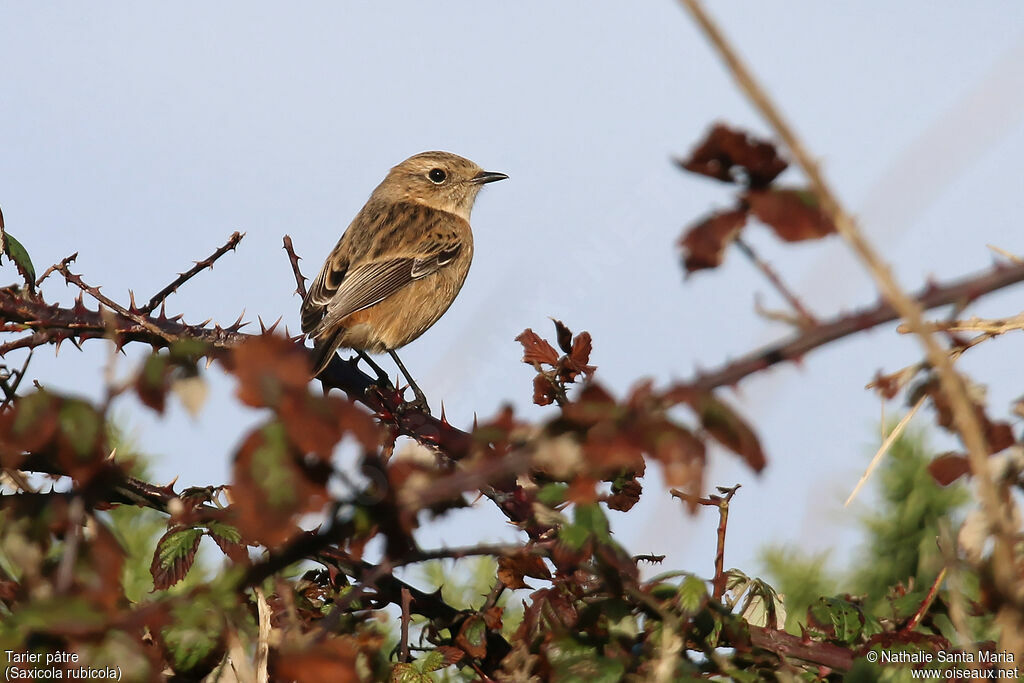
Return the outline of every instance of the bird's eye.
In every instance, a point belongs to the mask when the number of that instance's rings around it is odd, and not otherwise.
[[[435,168],[429,171],[428,176],[431,181],[436,184],[442,184],[447,178],[447,174],[443,169],[439,168]]]

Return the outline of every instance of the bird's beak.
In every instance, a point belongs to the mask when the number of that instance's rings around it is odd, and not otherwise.
[[[484,184],[503,180],[509,178],[506,174],[498,172],[482,171],[471,179],[471,182],[477,184]]]

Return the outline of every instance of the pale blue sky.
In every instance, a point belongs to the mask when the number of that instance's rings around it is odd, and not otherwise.
[[[310,276],[388,167],[419,150],[447,148],[511,178],[485,190],[474,214],[476,258],[463,294],[441,322],[402,354],[436,407],[443,399],[450,420],[465,427],[511,400],[527,416],[541,418],[546,411],[529,406],[531,374],[512,339],[526,326],[550,333],[549,315],[593,334],[598,378],[621,395],[638,378],[686,379],[696,365],[711,367],[785,332],[752,312],[755,291],[774,307],[778,300],[739,254],[731,253],[724,268],[682,281],[674,245],[684,225],[729,199],[725,187],[678,172],[669,159],[686,152],[716,119],[767,132],[676,2],[407,2],[275,3],[5,3],[0,9],[0,199],[9,230],[28,247],[39,269],[77,250],[76,271],[122,301],[129,287],[145,299],[237,229],[248,233],[239,249],[170,300],[170,310],[229,323],[242,311],[297,327],[298,302],[280,236],[290,233]],[[986,242],[1021,253],[1019,161],[1024,155],[1024,8],[1017,2],[808,2],[716,2],[709,8],[823,163],[827,175],[908,286],[978,270],[992,262]],[[769,456],[769,469],[758,479],[726,453],[714,451],[708,484],[745,484],[733,505],[727,563],[753,571],[755,550],[765,541],[790,541],[812,549],[847,548],[856,540],[841,504],[870,453],[880,405],[863,387],[878,369],[894,370],[918,358],[918,349],[889,326],[811,355],[801,369],[787,367],[747,381],[729,399],[755,424]],[[227,481],[231,450],[258,415],[232,405],[232,385],[213,372],[211,402],[196,422],[175,405],[163,422],[130,400],[118,412],[157,461],[158,479],[194,484]],[[839,243],[781,246],[756,227],[749,238],[822,316],[874,300],[873,290]],[[651,471],[643,504],[627,516],[612,514],[618,536],[632,551],[669,553],[669,565],[710,573],[715,515],[686,519]],[[102,342],[89,342],[85,352],[39,353],[31,369],[43,383],[78,393],[96,386],[107,352]],[[1020,390],[1022,343],[1011,338],[964,360],[992,390],[993,411],[1000,415]],[[424,545],[511,533],[485,503],[422,536]],[[992,315],[1020,312],[1022,291],[1016,288],[975,309]],[[46,293],[67,302],[73,294],[53,279]]]

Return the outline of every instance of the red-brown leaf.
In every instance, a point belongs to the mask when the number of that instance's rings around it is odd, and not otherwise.
[[[936,457],[928,466],[929,472],[938,485],[947,486],[954,482],[961,477],[970,473],[970,466],[967,457],[961,454],[950,452]]]
[[[742,457],[752,469],[759,473],[764,467],[766,460],[755,433],[737,413],[728,405],[708,392],[702,395],[693,407],[697,411],[702,427],[720,443]]]
[[[743,182],[751,187],[762,187],[767,185],[786,169],[787,163],[779,155],[774,145],[769,142],[757,139],[743,131],[730,128],[722,124],[716,124],[699,146],[690,154],[689,158],[679,162],[683,169],[726,182]]]
[[[555,401],[556,393],[549,378],[540,372],[534,378],[533,384],[534,388],[533,399],[534,403],[540,406],[550,405]]]
[[[249,337],[233,350],[231,371],[238,377],[240,383],[237,392],[239,399],[248,405],[257,407],[278,405],[284,395],[299,391],[305,392],[310,379],[311,371],[306,350],[284,337],[271,334]]]
[[[820,207],[815,195],[809,190],[788,188],[790,189],[753,190],[746,193],[744,198],[757,218],[771,228],[781,239],[791,242],[822,238],[835,232],[835,227],[831,220]]]
[[[572,336],[573,336],[571,330],[561,321],[553,318],[553,322],[556,328],[557,338],[557,342],[560,348],[564,353],[568,354],[571,352]]]
[[[558,358],[558,354],[552,346],[529,328],[528,328],[514,339],[522,344],[524,351],[522,362],[531,365],[547,364],[553,366],[557,364]]]
[[[747,218],[746,208],[714,213],[699,223],[689,228],[680,241],[680,245],[683,249],[683,263],[688,273],[703,269],[715,268],[721,264],[724,258],[724,251],[738,235]]]

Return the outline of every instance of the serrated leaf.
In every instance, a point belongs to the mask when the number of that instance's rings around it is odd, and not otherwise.
[[[474,615],[466,619],[463,623],[456,638],[456,643],[468,654],[472,657],[480,659],[486,656],[486,626],[482,617],[478,615]]]
[[[446,666],[444,654],[436,650],[435,650],[428,653],[422,658],[419,661],[421,671],[426,672],[436,671]]]
[[[684,578],[679,587],[678,594],[680,607],[687,613],[692,614],[696,612],[702,608],[707,600],[708,594],[707,588],[704,581],[693,575]]]
[[[398,663],[392,669],[389,681],[392,683],[432,683],[432,678],[420,672],[413,663]]]
[[[545,340],[537,335],[532,329],[528,328],[515,338],[516,341],[520,342],[524,350],[523,362],[530,365],[535,365],[546,364],[552,366],[556,365],[558,360],[558,355],[554,348]]]
[[[150,569],[154,582],[154,590],[164,590],[184,579],[194,562],[199,543],[203,533],[200,529],[187,528],[170,530],[164,534],[158,542]]]
[[[822,597],[808,608],[807,614],[809,627],[819,630],[828,637],[844,643],[851,643],[857,639],[863,630],[865,619],[863,612],[855,605],[845,600],[836,598]]]

